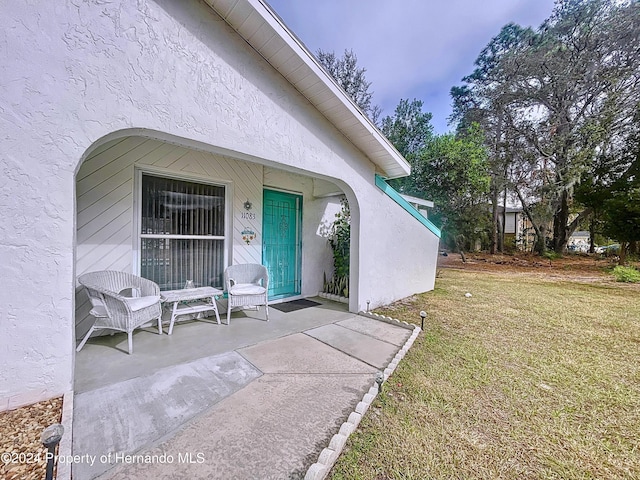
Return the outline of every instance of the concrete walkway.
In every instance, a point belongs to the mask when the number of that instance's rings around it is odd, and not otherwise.
[[[411,334],[411,330],[365,317],[342,313],[337,321],[228,352],[179,365],[166,367],[150,375],[134,378],[76,395],[74,418],[74,455],[84,455],[83,460],[73,465],[74,477],[82,480],[95,478],[108,479],[301,479],[373,383],[377,371],[384,369]]]

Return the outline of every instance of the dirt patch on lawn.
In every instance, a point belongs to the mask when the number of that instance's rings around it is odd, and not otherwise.
[[[561,258],[551,259],[532,254],[501,254],[491,255],[487,253],[474,253],[466,254],[466,263],[462,261],[460,254],[456,253],[448,253],[447,256],[440,255],[438,261],[438,268],[447,269],[459,269],[471,271],[495,272],[518,275],[524,274],[552,278],[601,283],[617,283],[609,271],[617,264],[617,257],[605,257],[598,255],[577,254],[567,255]],[[639,267],[638,263],[633,265]]]

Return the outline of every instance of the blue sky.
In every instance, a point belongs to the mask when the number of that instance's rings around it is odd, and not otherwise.
[[[498,34],[502,26],[510,22],[536,27],[550,15],[554,4],[553,0],[267,0],[269,4],[313,54],[319,49],[342,55],[345,49],[352,49],[357,56],[359,66],[366,68],[366,77],[372,84],[373,102],[383,109],[382,115],[391,115],[401,98],[423,100],[425,110],[433,114],[432,124],[438,134],[451,130],[446,121],[451,112],[449,92],[451,87],[460,83],[462,77],[472,72],[474,60],[491,38]]]

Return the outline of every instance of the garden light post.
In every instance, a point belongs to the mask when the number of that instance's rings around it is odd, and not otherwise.
[[[55,461],[55,450],[63,435],[64,431],[64,427],[60,424],[52,424],[44,430],[41,436],[41,441],[48,449],[47,458],[46,475],[45,480],[52,480]]]
[[[427,315],[428,314],[424,311],[420,311],[421,323],[421,329],[424,330],[424,321]]]
[[[384,381],[384,373],[381,371],[377,371],[375,377],[375,382],[377,383],[378,387],[378,392],[381,392],[382,388],[382,385]]]

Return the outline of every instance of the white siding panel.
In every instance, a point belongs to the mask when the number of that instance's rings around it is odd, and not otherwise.
[[[188,154],[188,150],[183,148],[167,144],[166,147],[171,147],[166,153],[158,151],[155,153],[165,153],[156,157],[152,158],[146,157],[142,159],[138,162],[138,166],[146,163],[144,162],[154,160],[151,164],[157,167],[164,168],[170,168],[174,164],[180,161],[181,158]]]
[[[100,246],[112,243],[109,239],[108,232],[119,230],[123,226],[131,223],[131,211],[132,197],[131,192],[126,197],[119,199],[116,203],[108,204],[107,208],[77,231],[77,239],[78,245],[88,243]]]
[[[233,254],[233,263],[262,263],[262,250],[261,246],[263,193],[262,182],[262,168],[258,170],[251,164],[246,163],[238,165],[237,175],[237,181],[234,185],[233,232],[234,245]],[[246,229],[256,232],[256,238],[248,246],[242,239],[242,232]],[[252,202],[252,210],[246,210],[243,205],[247,201]],[[256,218],[243,218],[243,214],[247,217],[252,217],[254,213]]]
[[[505,227],[505,233],[509,234],[513,234],[516,233],[516,213],[507,213],[505,217],[506,222]]]
[[[78,228],[83,227],[92,220],[100,216],[104,208],[104,204],[114,204],[124,200],[130,202],[131,200],[130,196],[132,191],[132,182],[130,178],[124,178],[125,176],[130,177],[130,172],[127,176],[127,170],[124,170],[120,178],[115,181],[113,176],[110,182],[106,182],[102,185],[106,191],[108,188],[110,191],[104,195],[94,196],[95,201],[82,210],[78,210],[77,223]],[[125,180],[121,183],[119,182]],[[111,190],[114,186],[115,188]]]
[[[134,148],[123,155],[108,162],[99,165],[95,165],[99,167],[77,182],[77,195],[81,196],[90,190],[93,186],[103,182],[118,173],[122,170],[131,166],[135,158],[142,158],[150,154],[161,146],[161,143],[148,140]],[[84,163],[80,170],[83,171]]]
[[[97,161],[97,158],[106,150],[114,148],[115,145],[124,142],[136,142],[137,145],[145,140],[145,139],[138,137],[127,137],[123,138],[119,138],[94,147],[89,156],[83,163],[83,165],[88,165],[88,162],[93,161]],[[90,173],[88,167],[83,173]],[[76,180],[80,180],[80,171]]]
[[[91,271],[117,269],[112,267],[119,262],[123,251],[131,252],[132,237],[130,224],[126,224],[118,230],[112,231],[119,225],[112,223],[101,230],[91,237],[90,241],[84,243],[78,246],[76,268],[79,273],[83,273]],[[96,251],[100,252],[99,256],[94,255]],[[127,250],[122,250],[123,245]]]
[[[102,167],[125,155],[135,148],[146,142],[148,140],[140,137],[129,137],[122,139],[118,139],[100,146],[90,154],[90,156],[84,161],[80,170],[77,176],[77,181],[82,180]]]

